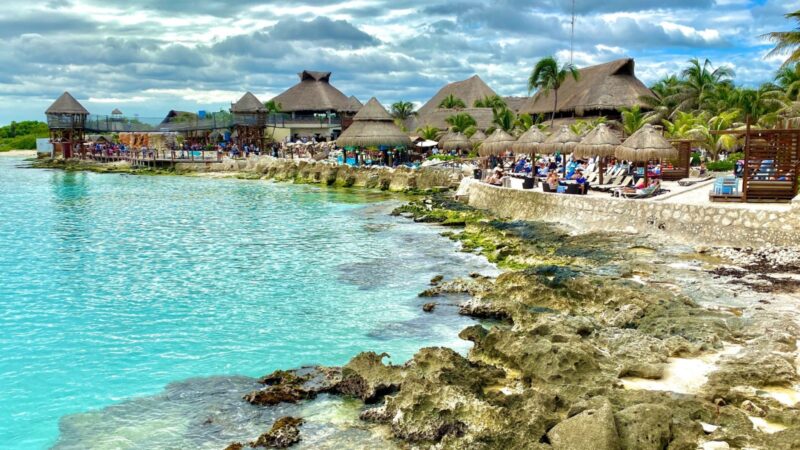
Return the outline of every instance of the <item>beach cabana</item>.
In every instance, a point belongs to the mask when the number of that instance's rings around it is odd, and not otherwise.
[[[539,128],[534,125],[529,130],[522,134],[512,146],[512,148],[515,152],[533,155],[538,151],[540,145],[541,145],[546,141],[547,137]]]
[[[263,149],[265,145],[264,138],[264,131],[267,121],[267,108],[255,95],[250,92],[246,92],[236,103],[232,104],[231,109],[234,127],[234,132],[238,142],[242,145],[256,145]]]
[[[458,132],[459,133],[450,133],[447,137],[440,142],[440,148],[447,151],[458,150],[471,149],[472,145],[469,139],[462,133]]]
[[[479,151],[480,156],[498,155],[503,152],[509,150],[512,146],[516,139],[511,135],[499,127],[481,145]]]
[[[575,145],[574,152],[575,156],[581,158],[587,158],[595,156],[599,158],[599,184],[603,184],[603,175],[606,157],[614,156],[617,148],[622,143],[617,133],[610,128],[605,124],[601,123],[586,135],[579,144]]]
[[[411,146],[411,140],[394,122],[391,116],[383,106],[373,97],[359,111],[355,116],[351,125],[336,139],[336,144],[341,147],[407,147]]]
[[[646,182],[648,175],[648,165],[650,161],[666,159],[676,159],[678,156],[678,150],[664,137],[660,131],[650,124],[646,124],[618,146],[615,152],[616,158],[633,162],[643,162],[645,166],[644,174]]]

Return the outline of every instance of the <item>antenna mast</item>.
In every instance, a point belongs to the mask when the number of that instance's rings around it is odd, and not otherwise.
[[[571,28],[570,51],[570,64],[573,64],[574,44],[575,22],[575,0],[572,0],[572,11]]]

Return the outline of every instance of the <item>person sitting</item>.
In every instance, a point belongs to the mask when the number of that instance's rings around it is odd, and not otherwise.
[[[522,173],[524,170],[526,161],[525,158],[521,158],[516,164],[514,167],[513,172],[516,173]]]
[[[577,169],[574,177],[573,178],[575,182],[578,186],[581,194],[585,194],[588,188],[588,182],[583,173],[583,170]]]
[[[502,186],[503,173],[502,169],[498,168],[496,168],[490,177],[487,179],[487,183],[496,186]]]
[[[559,178],[556,172],[550,172],[547,176],[546,182],[549,187],[551,191],[556,192],[558,188],[559,184]]]

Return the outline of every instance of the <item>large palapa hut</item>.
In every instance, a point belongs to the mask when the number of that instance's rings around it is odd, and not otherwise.
[[[331,72],[312,71],[304,70],[298,74],[300,81],[290,88],[272,99],[279,105],[280,112],[285,114],[278,124],[276,119],[271,119],[269,123],[287,128],[287,132],[293,137],[317,135],[321,137],[330,137],[341,132],[344,123],[349,123],[360,107],[360,102],[348,97],[330,83]]]
[[[467,113],[476,120],[477,128],[484,130],[492,125],[493,117],[492,108],[474,108],[475,100],[479,100],[497,95],[477,74],[468,79],[448,84],[441,89],[417,111],[417,116],[410,121],[408,128],[409,130],[428,125],[445,130],[448,126],[445,119],[458,113]],[[463,101],[466,107],[458,110],[438,107],[449,94]]]
[[[356,115],[352,124],[336,141],[337,145],[344,147],[394,147],[399,146],[408,147],[412,144],[409,137],[397,127],[391,116],[374,96]]]
[[[619,108],[639,106],[647,110],[647,106],[640,97],[653,95],[652,91],[643,84],[635,75],[635,64],[633,59],[626,58],[599,65],[587,67],[579,70],[580,74],[578,81],[568,76],[558,91],[558,103],[555,118],[572,120],[580,118],[586,119],[604,116],[611,120],[619,120],[621,116]],[[549,118],[553,111],[554,101],[554,94],[539,92],[518,109],[517,113],[542,114]]]

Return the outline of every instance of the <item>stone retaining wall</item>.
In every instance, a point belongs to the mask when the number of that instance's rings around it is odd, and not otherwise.
[[[431,167],[416,169],[404,167],[393,168],[379,167],[353,167],[322,162],[306,161],[294,161],[263,156],[242,160],[225,159],[221,162],[189,163],[176,163],[176,170],[183,172],[225,172],[242,174],[259,178],[306,183],[315,183],[348,187],[357,187],[378,189],[399,192],[418,189],[423,190],[445,187],[455,187],[463,176],[460,172],[450,169],[442,169]]]
[[[522,220],[538,220],[563,223],[591,231],[609,231],[642,232],[658,235],[683,243],[742,247],[755,247],[767,245],[790,246],[800,245],[800,200],[795,199],[788,211],[771,211],[647,201],[544,193],[535,191],[503,188],[469,180],[469,204],[474,207],[487,210],[500,217]]]

